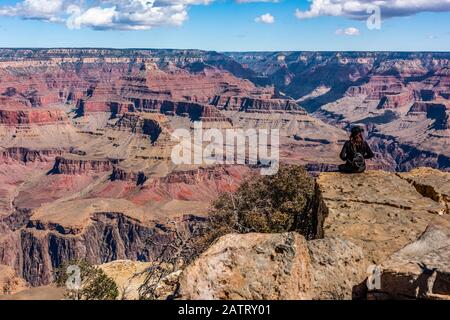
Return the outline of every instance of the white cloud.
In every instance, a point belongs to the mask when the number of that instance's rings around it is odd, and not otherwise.
[[[267,13],[255,18],[255,22],[268,24],[272,24],[275,23],[275,18],[269,13]]]
[[[215,0],[101,0],[22,0],[15,5],[5,6],[0,6],[0,16],[15,16],[27,19],[36,19],[66,24],[68,28],[77,29],[85,27],[100,30],[114,29],[119,30],[144,30],[165,25],[172,26],[178,26],[188,19],[188,9],[194,5],[205,5]]]
[[[240,4],[249,3],[277,3],[280,1],[278,0],[236,0],[236,2]]]
[[[30,19],[39,19],[52,21],[57,20],[57,14],[63,9],[65,0],[25,0],[20,2],[14,6],[0,6],[0,15],[5,16],[19,16]]]
[[[297,9],[296,16],[300,19],[305,19],[323,16],[342,16],[354,19],[365,19],[372,13],[375,6],[380,7],[382,18],[388,18],[402,16],[408,16],[423,12],[435,12],[450,11],[450,0],[379,0],[375,1],[371,0],[312,0],[308,10],[304,11]]]
[[[352,27],[348,27],[350,28],[341,29],[337,29],[336,32],[337,36],[338,35],[357,36],[361,34],[360,33],[359,29]]]

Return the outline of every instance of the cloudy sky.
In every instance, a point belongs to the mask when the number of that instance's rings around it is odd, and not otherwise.
[[[450,0],[258,0],[23,0],[0,0],[0,47],[76,47],[193,48],[227,51],[273,50],[393,50],[450,51]]]

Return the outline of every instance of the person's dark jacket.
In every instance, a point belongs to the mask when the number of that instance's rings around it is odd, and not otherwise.
[[[347,141],[344,145],[340,154],[341,161],[342,160],[347,162],[351,162],[353,160],[355,153],[355,151],[362,154],[365,159],[370,159],[374,157],[374,154],[371,149],[367,142],[365,140],[361,147],[355,149],[353,146],[351,141]]]

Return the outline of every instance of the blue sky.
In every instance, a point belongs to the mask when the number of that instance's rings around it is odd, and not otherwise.
[[[346,0],[281,0],[274,2],[260,2],[256,0],[152,0],[152,4],[142,4],[142,0],[112,0],[102,1],[88,0],[84,2],[64,0],[9,0],[0,2],[0,47],[103,47],[126,48],[191,48],[224,51],[331,50],[380,50],[403,51],[450,51],[450,1],[429,0],[423,2],[423,7],[405,8],[396,6],[397,0],[387,1],[381,12],[385,17],[379,30],[369,30],[366,25],[365,6],[369,0],[359,1],[364,11],[347,10]],[[297,9],[302,12],[301,19],[295,15]],[[327,6],[319,7],[322,2],[330,2]],[[137,17],[136,12],[142,14]]]

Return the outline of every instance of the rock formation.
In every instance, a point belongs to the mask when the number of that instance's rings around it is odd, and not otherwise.
[[[303,237],[294,233],[289,234],[269,235],[260,234],[232,235],[224,236],[183,272],[180,279],[180,294],[182,299],[225,299],[240,300],[245,299],[256,300],[271,299],[292,300],[307,299],[311,298],[310,293],[311,280],[308,268],[310,264],[306,242]]]
[[[216,242],[181,274],[179,292],[180,298],[197,299],[347,299],[355,298],[398,299],[446,299],[450,298],[449,273],[448,267],[450,262],[449,252],[450,218],[447,209],[447,197],[450,174],[430,169],[419,169],[407,174],[397,174],[375,171],[353,176],[329,173],[320,175],[317,181],[316,205],[311,217],[312,240],[304,241],[303,237],[295,233],[279,234],[264,234],[226,235]],[[376,267],[380,268],[379,287],[369,291],[367,283],[372,275],[369,271]]]
[[[341,237],[349,240],[362,248],[366,257],[374,264],[380,264],[395,252],[418,238],[425,230],[429,224],[441,225],[446,228],[450,228],[450,220],[444,204],[427,197],[427,194],[422,194],[405,178],[400,175],[378,171],[373,171],[362,175],[343,175],[335,173],[322,174],[317,180],[320,203],[317,215],[318,222],[316,233],[319,237]],[[445,177],[447,182],[450,176],[446,172]],[[414,173],[420,177],[420,170]],[[440,175],[440,171],[435,171],[436,175]]]
[[[339,238],[330,238],[318,239],[307,242],[311,261],[312,287],[313,299],[320,300],[349,300],[360,295],[354,285],[363,279],[367,276],[365,267],[367,262],[362,249],[350,241]]]
[[[381,285],[379,289],[371,293],[373,298],[382,299],[421,299],[446,300],[450,299],[450,270],[449,266],[450,258],[450,236],[449,229],[435,226],[430,226],[420,237],[418,240],[406,246],[391,256],[382,264]]]
[[[140,286],[144,283],[147,269],[151,267],[152,263],[126,260],[117,260],[112,262],[100,265],[99,268],[104,271],[107,276],[114,280],[119,291],[119,295],[118,299],[129,300],[138,300],[140,296],[139,291]]]
[[[360,248],[348,241],[335,238],[316,240],[306,242],[302,236],[296,233],[284,234],[252,234],[238,235],[234,234],[225,236],[215,243],[192,264],[181,273],[177,295],[182,299],[215,299],[238,300],[242,299],[257,300],[268,300],[343,299],[351,299],[353,287],[355,283],[366,276],[364,268],[364,256]]]

